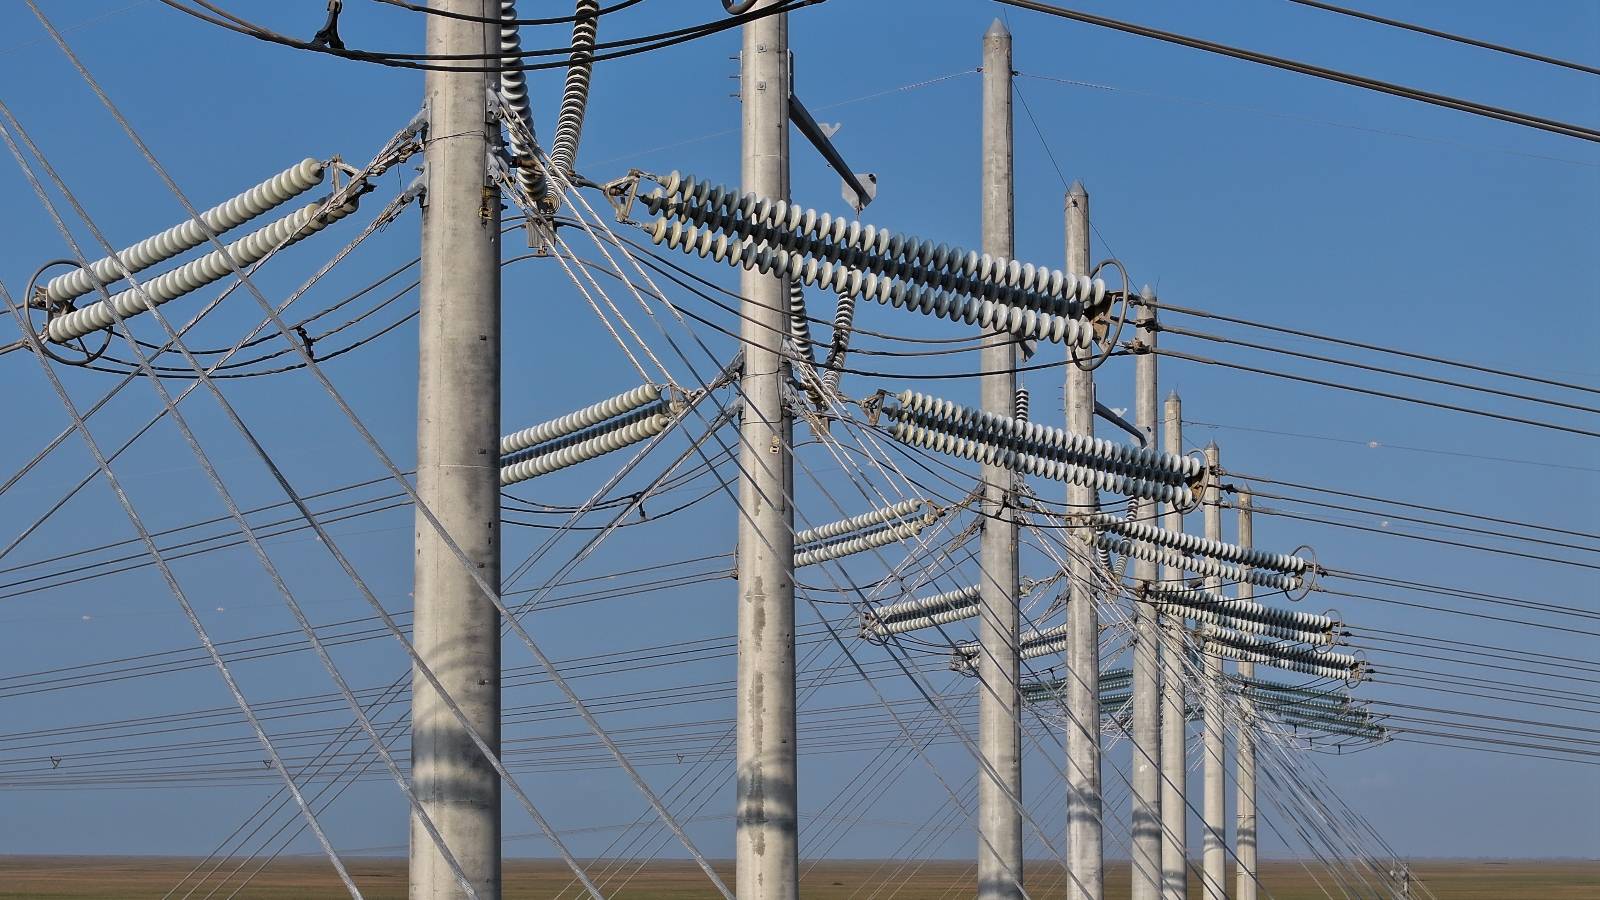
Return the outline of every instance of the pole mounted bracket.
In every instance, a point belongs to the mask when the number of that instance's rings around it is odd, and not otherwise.
[[[1134,437],[1142,448],[1149,446],[1148,438],[1137,426],[1129,422],[1119,413],[1097,400],[1094,403],[1094,414],[1111,423]]]
[[[831,136],[839,131],[840,125],[824,126],[818,123],[791,89],[788,101],[788,108],[790,120],[822,156],[828,164],[842,179],[842,197],[859,214],[876,198],[878,180],[876,173],[857,173],[852,170],[832,142]]]

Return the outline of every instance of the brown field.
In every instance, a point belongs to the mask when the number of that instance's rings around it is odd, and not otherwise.
[[[193,861],[169,858],[82,857],[0,857],[0,900],[154,900],[166,894],[193,865]],[[1412,870],[1442,900],[1600,900],[1600,861],[1416,861]],[[959,862],[934,862],[893,874],[897,864],[872,861],[829,861],[810,871],[802,883],[802,895],[823,900],[892,895],[898,900],[931,900],[972,894],[970,866]],[[320,860],[294,859],[276,862],[236,896],[256,900],[334,900],[347,896],[327,865]],[[675,900],[715,896],[700,872],[689,863],[657,862],[618,891],[607,885],[607,894],[620,900]],[[507,863],[505,897],[520,900],[554,897],[570,879],[560,862],[514,861]],[[399,900],[406,896],[404,862],[392,859],[347,860],[365,896],[374,900]],[[1263,896],[1281,900],[1307,900],[1327,896],[1298,863],[1278,861],[1262,866]],[[1030,869],[1030,895],[1041,900],[1064,895],[1055,868],[1041,862]],[[1107,900],[1121,900],[1127,896],[1127,866],[1108,866]],[[228,896],[237,881],[213,896]],[[1311,871],[1326,881],[1326,874],[1313,866]],[[1340,895],[1331,882],[1327,882],[1331,895]],[[730,884],[732,875],[721,865]],[[1190,896],[1200,896],[1196,885]]]

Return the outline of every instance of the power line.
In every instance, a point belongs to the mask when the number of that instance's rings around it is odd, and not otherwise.
[[[391,67],[450,72],[482,72],[531,71],[569,68],[569,60],[507,65],[499,53],[465,54],[397,53],[339,48],[292,38],[227,12],[207,0],[191,0],[209,12],[193,8],[178,0],[158,0],[164,5],[210,24],[255,39],[296,49]],[[783,14],[826,1],[822,0],[784,0],[779,4],[715,21],[645,36],[594,44],[594,49],[625,48],[589,55],[588,62],[596,62],[622,58],[666,48],[722,32],[771,15]],[[519,52],[516,56],[523,59],[571,54],[571,47]],[[494,61],[492,65],[442,65],[421,60],[475,60]]]
[[[1265,323],[1255,319],[1234,316],[1153,300],[1140,299],[1141,304],[1187,316],[1211,319],[1369,351],[1399,356],[1419,361],[1433,363],[1555,387],[1596,394],[1600,394],[1600,388],[1564,381],[1555,380],[1509,370],[1391,347],[1383,346],[1276,324]]]
[[[1250,490],[1253,497],[1289,502],[1362,515],[1366,515],[1386,520],[1390,519],[1444,529],[1448,529],[1559,548],[1600,553],[1600,547],[1593,547],[1567,542],[1525,536],[1483,528],[1474,527],[1334,503],[1313,500],[1258,490]]]
[[[1388,634],[1393,636],[1413,638],[1424,641],[1433,646],[1446,646],[1472,648],[1460,652],[1478,652],[1478,650],[1491,650],[1495,652],[1533,658],[1525,661],[1543,664],[1542,660],[1548,660],[1549,664],[1567,667],[1575,667],[1583,670],[1600,672],[1600,663],[1576,660],[1566,656],[1485,644],[1480,642],[1468,642],[1451,640],[1434,636],[1390,629],[1367,628],[1346,624],[1346,629],[1352,632],[1359,633]]]
[[[1004,4],[1234,58],[1433,105],[1592,142],[1600,142],[1600,130],[1421,90],[1305,63],[1090,14],[1032,0],[997,0]]]
[[[1269,369],[1221,360],[1158,347],[1149,352],[1197,363],[1239,370],[1339,390],[1400,401],[1433,408],[1584,436],[1600,438],[1600,432],[1557,424],[1550,422],[1498,413],[1374,389],[1366,388]]]
[[[1276,120],[1323,126],[1426,143],[1591,168],[1600,168],[1600,163],[1540,153],[1533,153],[1513,148],[1377,127],[1369,125],[1210,99],[1127,87],[1096,81],[1018,71],[1017,76],[1067,86],[1194,105],[1207,108],[1254,115]]]
[[[495,18],[478,16],[425,6],[403,0],[373,0],[378,2],[415,12],[437,17],[490,24],[501,26],[540,26],[573,23],[579,19],[578,15],[537,18]],[[640,4],[644,0],[620,0],[614,4],[596,9],[591,16],[598,17],[615,13]]]
[[[1292,3],[1356,18],[1479,48],[1493,51],[1529,60],[1553,65],[1594,75],[1600,75],[1600,68],[1489,42],[1398,20],[1388,18],[1361,11],[1314,0],[1288,0]]]
[[[1411,579],[1395,578],[1337,569],[1325,569],[1327,575],[1391,587],[1420,591],[1426,593],[1492,603],[1521,606],[1542,611],[1600,620],[1600,612],[1574,607],[1551,604],[1504,595],[1438,585]]]
[[[1551,761],[1564,762],[1586,765],[1600,766],[1600,761],[1593,762],[1583,759],[1578,759],[1494,748],[1425,740],[1403,736],[1392,739],[1398,742],[1416,744],[1449,749],[1467,750]]]
[[[1392,449],[1412,452],[1544,468],[1585,472],[1600,472],[1600,467],[1584,466],[1562,463],[1478,454],[1440,448],[1422,447],[1328,435],[1313,434],[1184,419],[1183,424],[1196,427],[1261,434],[1310,440],[1316,440],[1360,446],[1372,449]]]
[[[1600,571],[1600,565],[1555,557],[1445,539],[1384,528],[1304,515],[1257,505],[1255,511],[1262,514],[1305,521],[1443,545],[1522,558],[1534,561],[1565,565]]]
[[[1156,325],[1155,330],[1192,338],[1267,352],[1401,378],[1407,378],[1432,384],[1587,413],[1600,414],[1599,408],[1472,384],[1332,357],[1167,325]]]
[[[1427,505],[1329,488],[1257,475],[1230,471],[1226,473],[1248,481],[1280,485],[1291,488],[1426,511],[1506,525],[1600,540],[1600,533],[1581,531],[1495,516]]]

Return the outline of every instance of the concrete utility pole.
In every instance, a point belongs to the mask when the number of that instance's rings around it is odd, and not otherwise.
[[[1204,747],[1202,872],[1205,900],[1226,900],[1225,804],[1225,739],[1223,677],[1223,659],[1209,652],[1203,655],[1206,677],[1203,720]],[[1203,508],[1204,532],[1206,539],[1222,540],[1220,496],[1217,480],[1220,465],[1218,445],[1211,443],[1204,449],[1208,476]],[[1206,588],[1220,592],[1221,578],[1206,578]]]
[[[736,786],[736,889],[740,900],[791,900],[798,897],[798,851],[794,623],[792,471],[792,420],[783,398],[789,366],[782,356],[782,342],[787,330],[787,287],[783,277],[746,269],[741,276],[743,357],[739,500],[741,507],[737,545],[738,635]],[[789,62],[786,13],[756,19],[743,26],[740,93],[742,100],[742,189],[766,198],[787,199],[789,195],[788,136]],[[754,8],[774,6],[779,0],[758,0]]]
[[[1072,722],[1067,735],[1068,763],[1068,897],[1074,900],[1100,900],[1103,892],[1103,848],[1098,680],[1099,668],[1099,624],[1093,589],[1093,569],[1090,562],[1094,537],[1092,528],[1076,524],[1072,530],[1074,553],[1069,560],[1068,647],[1067,651],[1068,711]],[[1066,252],[1068,272],[1087,275],[1090,266],[1089,198],[1081,183],[1074,183],[1066,196]],[[1094,429],[1094,388],[1092,374],[1069,361],[1066,367],[1065,396],[1067,431],[1092,436]],[[1089,485],[1069,484],[1067,490],[1068,516],[1084,516],[1097,508],[1097,490]]]
[[[1175,616],[1161,615],[1163,664],[1161,741],[1163,894],[1166,900],[1186,900],[1188,892],[1187,856],[1187,711],[1184,669],[1183,620]],[[1170,454],[1183,454],[1181,399],[1173,392],[1165,402],[1163,430],[1163,450]],[[1172,503],[1165,506],[1163,528],[1176,532],[1183,531],[1183,514]],[[1169,565],[1162,568],[1162,581],[1175,587],[1183,577],[1182,571]]]
[[[980,540],[980,651],[977,669],[979,681],[979,741],[983,764],[978,777],[978,896],[987,900],[1011,900],[1022,897],[1023,836],[1020,805],[1021,791],[1020,702],[1018,649],[1019,606],[1018,537],[1012,509],[1015,476],[1011,468],[985,464],[981,469],[983,525]],[[1011,34],[996,19],[983,36],[982,139],[981,187],[983,252],[1010,259],[1014,256]],[[1004,416],[1015,415],[1017,344],[1006,332],[987,333],[981,353],[981,402],[983,409]]]
[[[1161,877],[1160,680],[1160,640],[1155,608],[1149,603],[1135,603],[1135,638],[1133,659],[1132,784],[1133,789],[1131,859],[1133,900],[1160,900]],[[1136,356],[1135,420],[1147,447],[1156,447],[1158,411],[1157,356],[1152,352],[1156,344],[1155,310],[1145,303],[1137,309],[1137,338],[1145,350]],[[1157,566],[1151,562],[1137,559],[1133,575],[1138,583],[1148,585],[1156,579]],[[1156,502],[1141,501],[1138,519],[1154,526],[1159,520]],[[1141,300],[1152,301],[1154,294],[1147,285],[1141,292]]]
[[[1258,900],[1255,718],[1253,706],[1246,700],[1241,702],[1242,717],[1237,730],[1236,761],[1236,815],[1235,819],[1237,864],[1236,875],[1236,900]],[[1253,547],[1253,497],[1245,491],[1237,493],[1238,545],[1245,548]],[[1239,661],[1236,670],[1243,680],[1254,678],[1254,662]],[[1236,588],[1240,600],[1252,600],[1254,585],[1242,580]]]
[[[500,585],[499,445],[500,431],[500,200],[487,172],[487,154],[500,141],[499,126],[489,115],[487,96],[496,83],[490,72],[430,71],[425,74],[427,191],[422,215],[417,457],[418,496],[477,569],[468,571],[422,514],[416,515],[413,642],[420,657],[486,743],[498,753],[500,737],[501,622],[495,605],[482,594],[474,574],[490,585]],[[413,674],[411,766],[415,793],[481,899],[501,897],[501,789],[498,775],[426,678]],[[434,9],[490,21],[427,16],[426,48],[429,54],[496,54],[499,4],[480,0],[432,0]],[[414,900],[440,900],[464,896],[453,874],[415,814],[410,826],[410,897]]]

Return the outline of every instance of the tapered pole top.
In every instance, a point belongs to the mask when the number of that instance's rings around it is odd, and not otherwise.
[[[1011,34],[1001,19],[995,18],[992,22],[984,36],[986,40],[994,40],[1001,39],[1009,41]]]
[[[1074,180],[1067,192],[1067,196],[1074,199],[1087,197],[1087,191],[1081,180]]]

